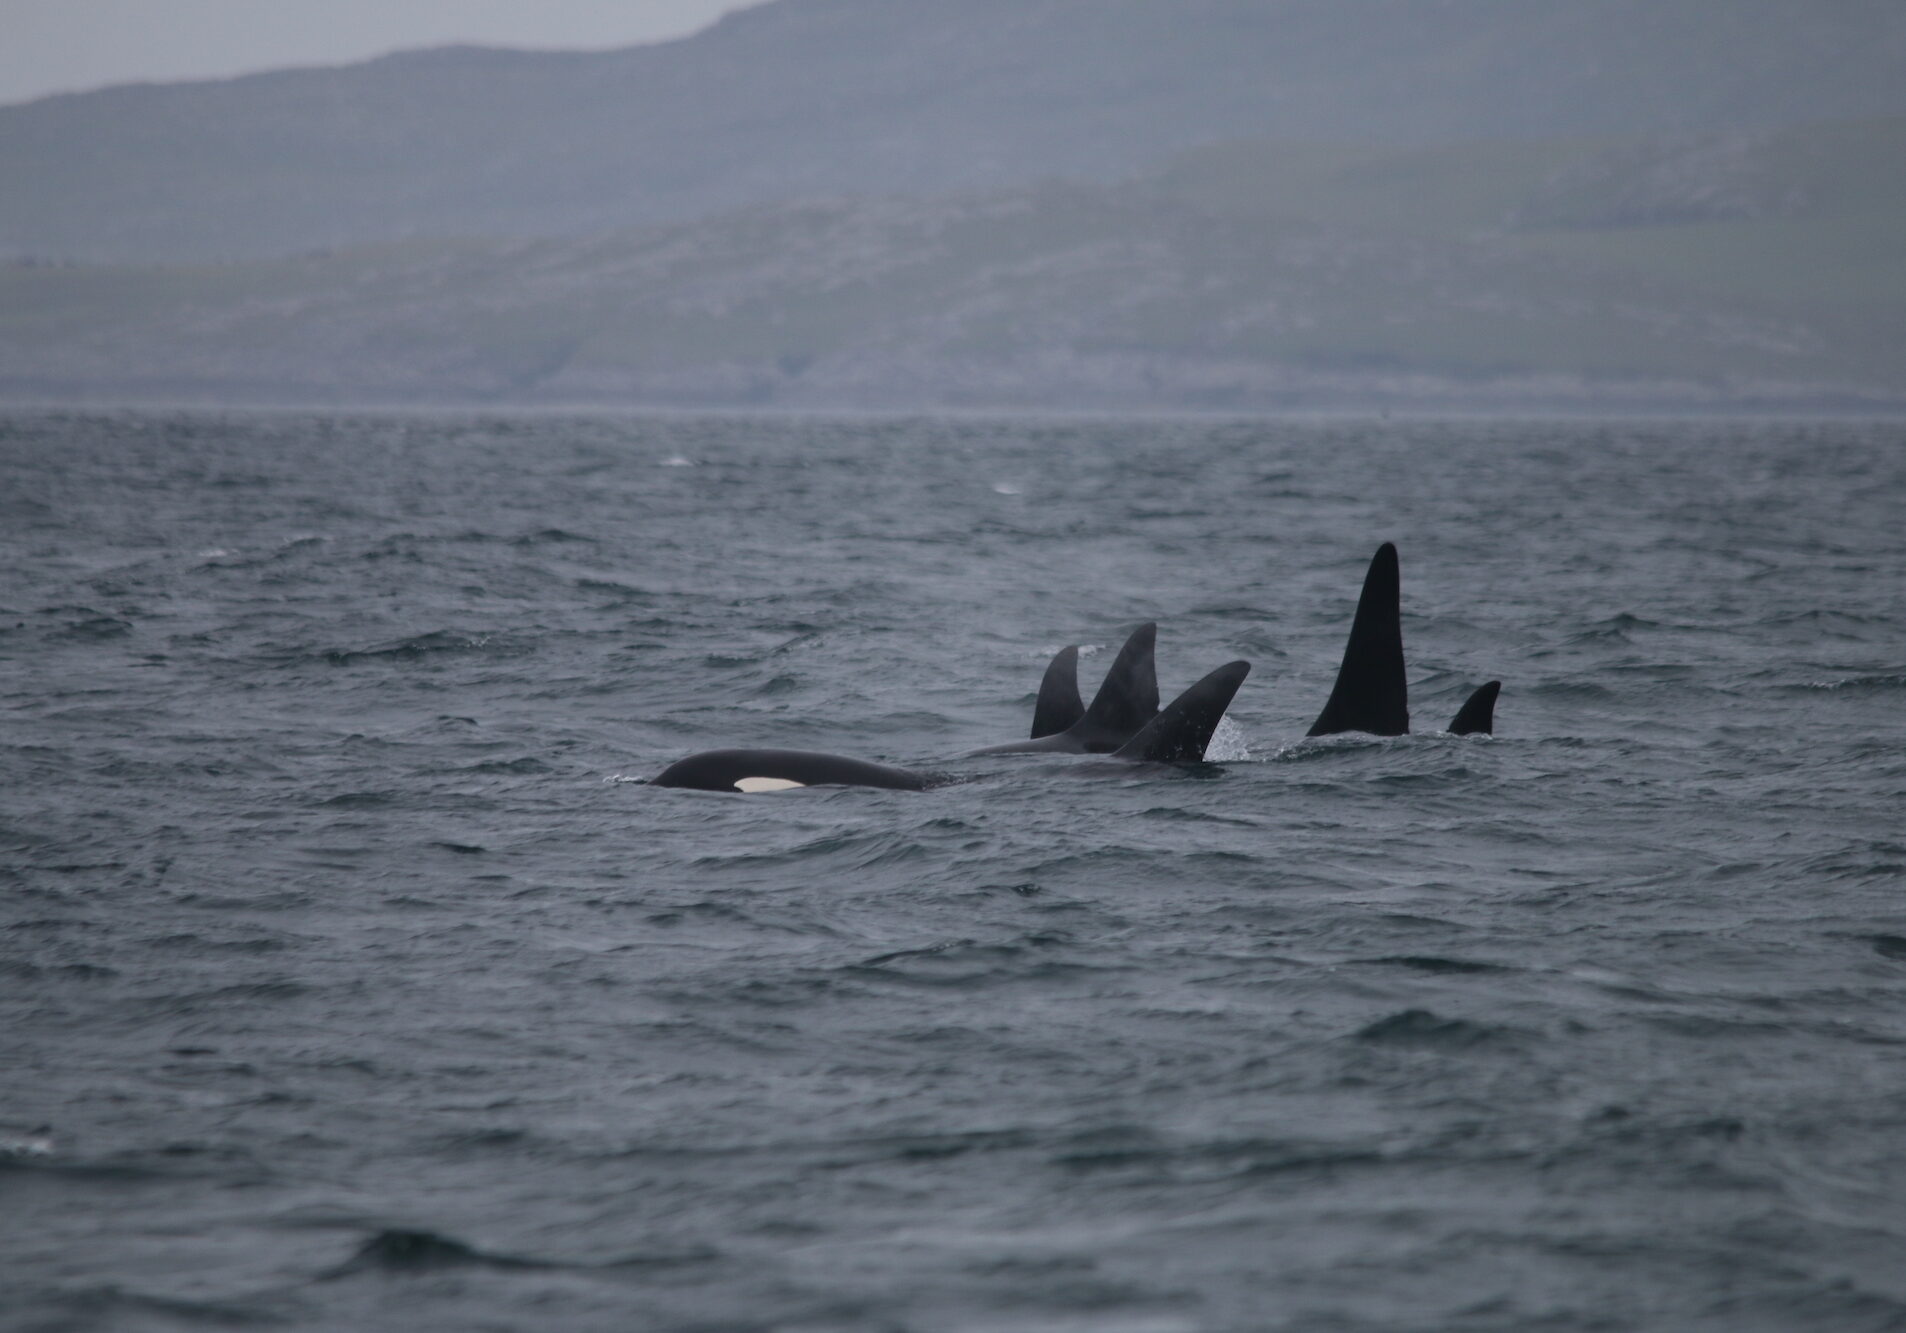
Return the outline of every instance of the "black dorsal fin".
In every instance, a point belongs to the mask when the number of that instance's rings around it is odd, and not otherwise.
[[[1158,696],[1154,660],[1156,625],[1149,622],[1136,628],[1121,648],[1093,700],[1067,728],[1050,734],[1037,734],[1030,740],[986,747],[971,753],[978,755],[1029,753],[1111,753],[1124,744],[1158,713]],[[1056,657],[1048,669],[1035,716],[1035,733],[1046,715],[1047,697],[1055,672],[1064,675],[1063,662],[1074,659],[1075,650],[1068,648]],[[1078,706],[1075,683],[1071,704]]]
[[[1341,666],[1331,696],[1308,735],[1317,736],[1356,731],[1386,736],[1407,734],[1409,727],[1404,659],[1400,627],[1400,575],[1396,548],[1388,541],[1379,547],[1369,566]]]
[[[1234,661],[1213,671],[1183,692],[1114,754],[1118,758],[1139,761],[1175,763],[1200,763],[1216,728],[1250,669],[1248,661]]]
[[[1078,646],[1067,646],[1053,657],[1040,684],[1030,736],[1034,739],[1066,731],[1080,720],[1085,711],[1077,685]]]
[[[1472,693],[1451,722],[1447,730],[1453,735],[1493,734],[1493,712],[1502,682],[1493,680],[1484,684]]]
[[[1105,753],[1118,749],[1157,714],[1159,701],[1155,670],[1156,624],[1148,622],[1135,629],[1121,648],[1090,705],[1076,723],[1066,731],[1088,752]]]

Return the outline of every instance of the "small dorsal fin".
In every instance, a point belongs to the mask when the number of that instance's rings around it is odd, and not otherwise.
[[[1157,714],[1159,700],[1155,669],[1156,623],[1147,622],[1134,630],[1121,648],[1093,699],[1077,722],[1066,731],[1088,752],[1111,752],[1126,742]]]
[[[1407,734],[1409,727],[1404,659],[1400,627],[1400,575],[1396,546],[1387,542],[1381,545],[1370,563],[1337,679],[1325,708],[1307,734],[1312,737],[1354,731],[1386,736]]]
[[[1077,684],[1078,646],[1067,646],[1059,651],[1050,662],[1040,684],[1030,736],[1035,739],[1065,731],[1077,723],[1085,712]]]
[[[1114,757],[1138,761],[1176,763],[1200,763],[1216,728],[1250,669],[1248,661],[1234,661],[1213,671],[1183,692],[1115,753]]]
[[[1493,734],[1493,712],[1502,682],[1493,680],[1484,684],[1472,693],[1451,722],[1447,730],[1453,735]]]

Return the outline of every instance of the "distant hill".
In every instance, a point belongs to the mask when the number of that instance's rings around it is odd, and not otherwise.
[[[1748,134],[1360,147],[1257,141],[1199,148],[1121,183],[1048,183],[954,195],[773,204],[699,220],[558,239],[423,241],[215,266],[0,266],[0,394],[20,398],[846,407],[1234,408],[1368,406],[1494,408],[1906,408],[1906,173],[1873,165],[1906,163],[1906,117]]]
[[[1906,114],[1906,5],[1899,0],[1021,0],[776,0],[678,42],[608,53],[558,54],[447,48],[348,66],[182,85],[123,87],[0,109],[0,256],[136,261],[255,257],[434,236],[568,237],[815,197],[1002,189],[1053,176],[1110,182],[1187,148],[1260,136],[1299,142],[1422,143],[1585,136],[1751,133],[1829,119]]]

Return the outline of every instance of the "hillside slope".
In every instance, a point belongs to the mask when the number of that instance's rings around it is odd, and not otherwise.
[[[1868,170],[1874,160],[1906,160],[1906,118],[1831,124],[1764,136],[1376,148],[1255,142],[1202,149],[1120,185],[1053,184],[932,199],[841,200],[746,210],[699,222],[543,241],[416,242],[280,260],[188,267],[23,267],[0,268],[0,392],[17,397],[150,397],[218,400],[596,402],[658,405],[1184,407],[1392,404],[1491,406],[1906,405],[1906,178]]]
[[[931,194],[1023,184],[1046,177],[1112,181],[1189,147],[1261,136],[1300,141],[1418,142],[1594,135],[1750,132],[1833,118],[1906,114],[1906,6],[1895,0],[1573,0],[1567,5],[1468,0],[776,0],[681,41],[608,53],[552,54],[458,48],[410,54],[347,67],[274,73],[221,82],[116,88],[0,110],[0,256],[136,261],[256,257],[425,236],[570,236],[819,195]]]

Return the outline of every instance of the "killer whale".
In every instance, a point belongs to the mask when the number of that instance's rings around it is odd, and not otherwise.
[[[1136,628],[1121,648],[1090,706],[1083,705],[1076,685],[1078,648],[1070,644],[1055,654],[1042,677],[1029,740],[975,750],[968,757],[1023,753],[1094,754],[1129,761],[1180,764],[1201,762],[1213,734],[1251,667],[1237,660],[1210,673],[1160,710],[1154,662],[1157,625],[1149,622]],[[1384,542],[1371,559],[1331,695],[1307,734],[1310,738],[1356,731],[1396,737],[1409,732],[1408,694],[1400,621],[1400,564],[1394,543]],[[716,791],[755,792],[819,785],[844,785],[918,792],[951,779],[823,752],[768,749],[723,749],[689,756],[667,767],[650,785]],[[1491,679],[1470,694],[1446,729],[1453,735],[1493,734],[1493,717],[1502,682]]]
[[[1410,727],[1400,616],[1400,564],[1394,543],[1386,542],[1379,546],[1368,567],[1339,671],[1330,696],[1306,737],[1318,737],[1353,731],[1388,737],[1408,734]],[[1446,729],[1456,735],[1493,734],[1493,710],[1502,683],[1492,680],[1473,692]]]
[[[930,781],[925,774],[822,752],[774,749],[723,749],[691,755],[670,765],[649,783],[654,786],[700,790],[752,792],[821,785],[843,785],[914,791],[925,790]]]
[[[1155,667],[1156,623],[1148,622],[1136,628],[1119,650],[1090,706],[1080,707],[1076,681],[1077,647],[1063,648],[1047,667],[1035,709],[1032,738],[989,747],[971,752],[971,756],[1017,753],[1115,753],[1160,712]]]
[[[927,774],[826,753],[775,749],[727,749],[699,753],[673,763],[649,783],[653,786],[711,791],[749,793],[826,785],[921,791],[945,781]],[[1201,762],[1212,735],[1250,669],[1249,662],[1233,661],[1207,674],[1149,720],[1107,757],[1141,763],[1186,764]]]

